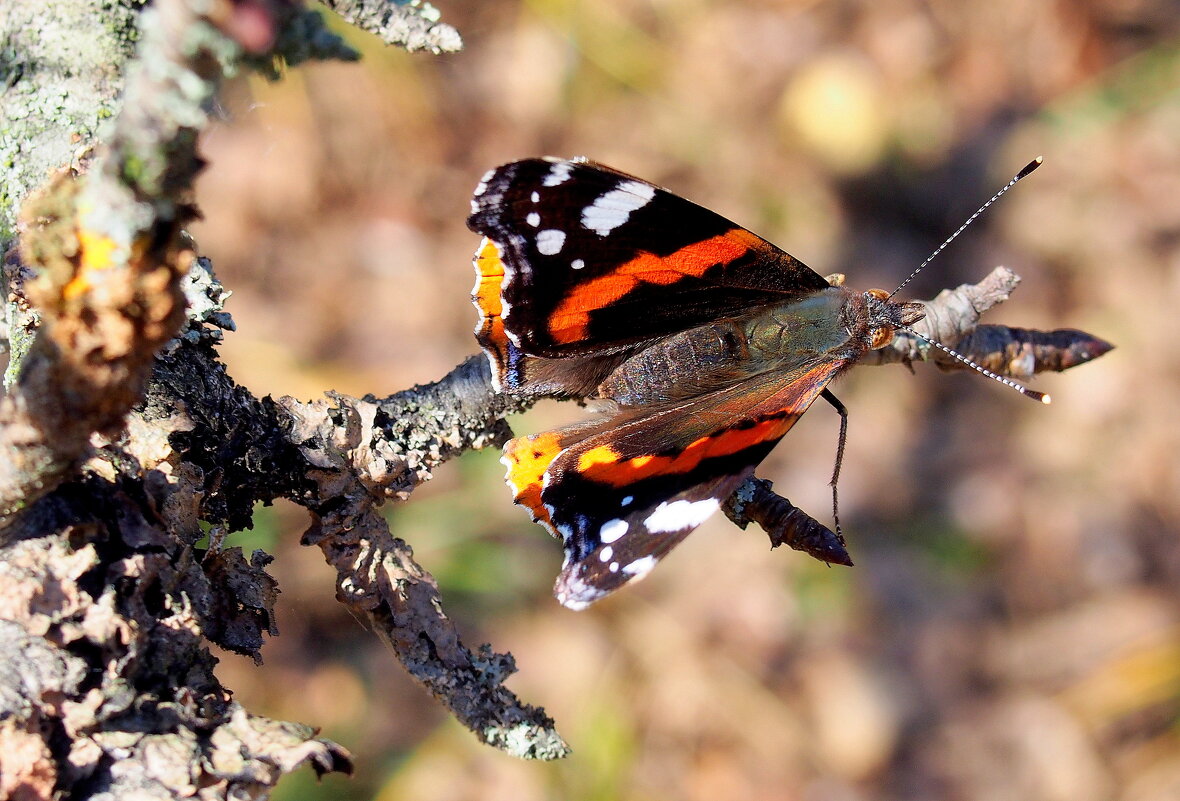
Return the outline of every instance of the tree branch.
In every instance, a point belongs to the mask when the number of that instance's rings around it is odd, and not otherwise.
[[[456,52],[462,48],[461,36],[453,27],[439,21],[441,15],[430,3],[419,0],[392,2],[388,0],[324,0],[325,4],[351,24],[376,35],[387,44],[400,46],[411,52],[425,50],[435,53]]]
[[[17,289],[43,316],[38,334],[19,363],[20,377],[0,403],[0,522],[50,490],[71,473],[85,451],[91,434],[117,431],[126,412],[138,397],[155,351],[175,333],[183,320],[183,298],[178,285],[191,259],[177,235],[191,214],[184,202],[200,164],[195,149],[196,137],[223,72],[218,58],[228,42],[209,21],[186,2],[167,1],[146,10],[142,15],[139,66],[126,84],[124,109],[115,122],[104,156],[82,182],[75,173],[63,173],[24,208],[20,248],[23,263],[37,268],[38,279]]]
[[[964,284],[952,290],[944,290],[926,305],[926,317],[913,326],[920,334],[954,348],[965,357],[996,373],[1023,378],[1045,371],[1062,371],[1094,359],[1110,351],[1114,346],[1087,333],[1071,329],[1043,332],[1004,326],[978,325],[982,314],[1006,300],[1019,284],[1021,278],[1007,268],[999,266],[977,284]],[[947,370],[970,369],[926,342],[905,332],[900,332],[888,347],[870,352],[860,363],[873,365],[930,361]]]
[[[358,399],[331,392],[328,399],[306,404],[291,398],[257,400],[231,380],[207,345],[186,343],[160,357],[147,397],[154,414],[185,415],[184,428],[171,438],[178,459],[197,468],[205,480],[199,490],[202,519],[233,530],[248,527],[254,504],[283,496],[310,509],[314,517],[303,543],[318,546],[338,572],[337,598],[387,642],[409,671],[481,739],[519,757],[549,759],[565,756],[568,749],[543,711],[521,703],[502,683],[516,670],[511,656],[496,654],[484,645],[474,653],[465,647],[444,609],[433,577],[414,561],[411,547],[393,535],[377,509],[387,499],[405,500],[443,462],[471,448],[502,444],[511,433],[501,418],[521,405],[492,391],[486,358],[472,356],[439,382],[401,392],[384,400]]]

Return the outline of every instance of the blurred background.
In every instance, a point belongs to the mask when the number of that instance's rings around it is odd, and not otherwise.
[[[718,518],[700,528],[645,581],[580,614],[561,609],[549,594],[561,548],[511,503],[495,453],[472,453],[446,466],[405,506],[388,509],[394,530],[436,577],[467,642],[512,651],[521,667],[509,686],[554,715],[575,753],[561,764],[522,763],[479,744],[406,676],[393,657],[334,601],[333,571],[298,541],[307,516],[290,504],[258,509],[255,529],[232,540],[277,554],[280,636],[267,644],[263,667],[224,653],[220,676],[249,709],[318,726],[357,756],[355,778],[291,776],[280,799],[682,799],[1164,801],[1180,798],[1180,423],[1180,4],[1167,0],[1022,0],[823,2],[808,0],[435,0],[467,45],[457,56],[408,55],[337,24],[366,56],[360,64],[302,66],[276,85],[246,77],[224,95],[220,123],[205,139],[196,239],[234,296],[228,305],[240,328],[220,349],[234,377],[257,393],[316,398],[326,390],[383,395],[440,377],[474,350],[470,258],[478,239],[464,227],[470,191],[488,167],[532,154],[585,155],[672,188],[769,238],[821,273],[846,272],[850,286],[891,288],[1032,156],[1047,161],[912,284],[914,298],[981,277],[1002,263],[1025,282],[987,321],[1037,328],[1080,327],[1119,346],[1093,365],[1033,382],[1055,398],[1047,408],[974,375],[863,367],[834,388],[852,414],[840,497],[855,568],[829,568]],[[802,420],[758,472],[796,503],[826,521],[838,419],[822,403]],[[578,407],[548,403],[512,423],[520,434],[578,418]]]

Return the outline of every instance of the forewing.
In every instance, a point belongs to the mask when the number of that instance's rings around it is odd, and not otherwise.
[[[476,283],[472,298],[481,315],[475,334],[510,387],[522,357],[594,357],[635,348],[666,335],[828,286],[823,278],[769,242],[702,207],[644,181],[591,162],[550,159],[529,159],[508,164],[489,172],[474,193],[468,227],[486,238],[475,255]]]

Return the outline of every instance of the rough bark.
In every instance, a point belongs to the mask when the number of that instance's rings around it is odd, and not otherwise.
[[[222,74],[248,63],[272,70],[276,59],[355,56],[292,2],[193,3],[161,0],[142,18],[138,68],[130,73],[123,108],[94,164],[81,157],[24,208],[19,248],[8,249],[4,263],[6,302],[2,331],[11,346],[12,380],[0,404],[0,634],[9,656],[0,663],[0,794],[46,797],[263,797],[281,775],[308,761],[319,771],[348,770],[348,754],[306,727],[250,715],[218,684],[207,642],[258,658],[265,634],[274,635],[275,582],[265,573],[270,556],[220,546],[221,534],[249,526],[254,505],[282,497],[306,507],[312,520],[303,542],[317,546],[337,571],[337,598],[380,636],[415,677],[482,740],[519,757],[552,759],[569,751],[543,711],[520,702],[502,683],[515,670],[512,656],[464,646],[445,612],[436,584],[377,511],[387,500],[404,501],[439,465],[470,448],[499,446],[510,434],[503,417],[526,404],[493,392],[485,358],[471,357],[437,382],[380,399],[329,394],[319,401],[257,399],[229,377],[212,347],[234,324],[221,307],[224,291],[182,233],[191,181],[200,166],[193,147]],[[931,302],[929,321],[938,337],[952,344],[971,334],[967,355],[1006,370],[1064,369],[1109,347],[1085,334],[1043,334],[977,326],[979,313],[1008,296],[1016,276],[999,270],[979,285],[962,287]],[[760,484],[730,504],[735,519],[761,521],[772,538],[825,558],[824,528]],[[440,51],[459,44],[423,5],[397,9],[407,33],[387,17],[365,23],[394,41]],[[5,58],[6,109],[33,63]],[[928,359],[927,351],[902,337],[879,362]],[[70,152],[48,147],[24,176],[70,159]],[[45,118],[43,125],[66,139],[76,124]],[[94,117],[110,100],[99,94]],[[7,128],[2,136],[33,136]]]
[[[451,26],[441,22],[439,12],[430,4],[421,0],[392,4],[384,0],[324,0],[326,5],[344,18],[347,22],[376,35],[386,43],[403,47],[411,52],[425,50],[435,53],[455,52],[463,48],[460,34]]]
[[[13,239],[18,210],[30,192],[44,184],[47,174],[69,164],[96,142],[102,124],[115,115],[122,86],[121,66],[134,50],[135,13],[142,2],[87,2],[56,4],[53,13],[45,13],[45,4],[10,0],[0,5],[0,235],[0,250],[5,250]]]

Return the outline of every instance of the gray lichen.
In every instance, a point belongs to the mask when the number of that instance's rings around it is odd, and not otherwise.
[[[136,11],[141,2],[56,4],[53,13],[46,13],[44,3],[27,0],[5,0],[0,5],[0,250],[7,249],[14,236],[17,211],[28,193],[44,183],[49,172],[72,162],[76,155],[98,141],[105,121],[114,116],[122,89],[122,66],[134,50]],[[97,29],[109,35],[94,35]]]
[[[325,4],[350,23],[376,35],[388,44],[400,46],[411,52],[426,50],[434,53],[457,52],[462,48],[462,40],[458,32],[451,26],[440,21],[441,15],[436,8],[423,0],[325,0]]]

